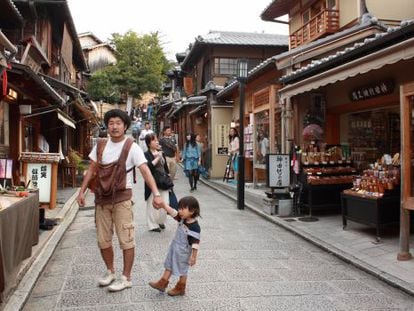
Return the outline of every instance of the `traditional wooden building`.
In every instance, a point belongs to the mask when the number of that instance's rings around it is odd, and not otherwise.
[[[228,134],[232,122],[238,122],[237,109],[233,102],[220,102],[216,100],[216,94],[236,76],[237,60],[243,58],[248,59],[249,69],[254,68],[266,59],[287,49],[287,36],[258,33],[248,33],[213,31],[204,36],[198,36],[183,60],[181,64],[181,70],[186,73],[183,82],[184,91],[187,96],[194,96],[205,95],[207,99],[205,104],[196,110],[192,110],[193,122],[184,126],[188,129],[201,135],[205,140],[209,163],[209,172],[211,177],[222,177],[227,160]],[[179,118],[190,121],[190,117],[181,113]]]
[[[253,182],[256,187],[259,184],[264,184],[266,180],[266,164],[265,162],[267,153],[281,153],[281,108],[277,92],[281,87],[279,80],[283,72],[276,69],[275,56],[269,58],[250,71],[247,78],[245,89],[245,114],[244,123],[245,131],[243,135],[245,155],[245,177],[247,182]],[[232,102],[237,103],[236,108],[240,104],[239,93],[240,83],[235,80],[217,94],[217,100],[220,102]],[[233,113],[235,120],[239,112],[238,110]]]
[[[85,101],[87,97],[83,89],[83,77],[82,72],[87,71],[88,67],[85,61],[68,5],[65,1],[13,1],[15,7],[20,14],[24,22],[18,25],[7,25],[1,30],[17,48],[17,52],[7,71],[7,84],[2,80],[6,84],[8,97],[2,98],[8,107],[9,129],[9,145],[4,149],[6,157],[12,158],[16,165],[21,152],[47,152],[67,154],[70,148],[83,152],[88,152],[87,138],[95,124],[95,115],[92,111],[91,106]],[[15,165],[13,170],[15,182],[20,180],[22,173],[20,166]]]
[[[330,1],[273,1],[262,14],[264,20],[276,20],[285,14],[289,14],[291,51],[277,57],[275,66],[285,71],[281,79],[283,86],[278,92],[282,108],[282,151],[289,152],[294,142],[302,151],[302,164],[320,167],[332,162],[330,169],[340,171],[342,163],[349,163],[364,176],[371,167],[381,172],[373,179],[358,186],[358,193],[350,191],[341,194],[342,188],[338,186],[348,179],[343,176],[333,183],[332,176],[318,177],[318,185],[313,185],[306,178],[307,191],[315,191],[314,196],[323,197],[325,188],[325,198],[336,192],[334,205],[353,206],[364,204],[354,210],[345,208],[344,217],[367,224],[375,224],[377,228],[377,239],[379,239],[379,226],[400,220],[400,247],[399,260],[410,259],[409,245],[410,209],[412,209],[412,133],[413,73],[405,68],[413,67],[414,53],[413,37],[414,23],[414,9],[409,1],[347,1],[334,0]],[[321,129],[316,138],[309,140],[308,125],[317,126]],[[380,185],[392,175],[395,184],[389,183],[385,189]],[[376,217],[380,205],[390,213]],[[387,203],[377,204],[383,196],[388,196]],[[363,198],[355,199],[361,191],[365,194]],[[398,157],[402,153],[401,170]],[[401,182],[401,196],[398,190]],[[390,156],[393,161],[385,161]],[[392,188],[395,192],[386,192]],[[340,194],[344,199],[339,201]],[[307,205],[313,206],[308,200]],[[351,183],[347,188],[353,188]]]
[[[112,46],[108,43],[101,40],[92,33],[90,32],[85,32],[78,35],[83,52],[91,74],[109,65],[116,63],[115,51]]]

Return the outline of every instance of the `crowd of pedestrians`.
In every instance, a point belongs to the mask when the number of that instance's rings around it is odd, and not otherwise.
[[[175,196],[173,190],[178,161],[183,163],[185,173],[189,180],[191,193],[197,189],[203,146],[194,133],[188,133],[182,152],[180,152],[173,132],[169,126],[164,127],[161,139],[152,131],[149,121],[145,122],[141,129],[141,121],[135,120],[132,124],[132,138],[126,136],[126,131],[131,125],[131,120],[127,113],[119,109],[114,109],[107,112],[104,117],[107,134],[107,138],[99,139],[89,155],[90,163],[76,200],[81,207],[85,204],[85,192],[88,187],[95,193],[95,219],[97,234],[97,244],[107,271],[98,281],[99,286],[106,287],[113,292],[120,291],[132,286],[131,273],[135,255],[135,230],[132,194],[135,168],[138,168],[144,179],[147,223],[149,232],[160,232],[165,228],[167,213],[178,222],[176,233],[169,248],[164,264],[164,271],[160,280],[148,283],[152,287],[163,292],[167,288],[171,275],[178,276],[179,280],[175,287],[167,292],[170,296],[184,295],[189,267],[196,263],[200,239],[201,230],[197,219],[200,215],[200,205],[194,196],[184,196],[173,209],[170,196]],[[116,276],[112,239],[115,231],[124,257],[122,275]]]

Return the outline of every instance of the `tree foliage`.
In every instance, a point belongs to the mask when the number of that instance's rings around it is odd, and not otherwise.
[[[132,31],[129,31],[123,35],[116,33],[112,35],[111,43],[114,47],[116,51],[117,63],[95,73],[88,84],[87,90],[92,98],[96,100],[102,99],[108,102],[117,102],[124,95],[132,96],[136,98],[140,98],[142,94],[148,92],[159,93],[162,83],[165,79],[165,74],[171,66],[166,58],[159,39],[158,33],[145,34],[141,36]]]

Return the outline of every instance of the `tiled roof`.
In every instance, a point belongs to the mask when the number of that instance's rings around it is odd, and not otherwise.
[[[338,62],[342,62],[344,58],[348,56],[352,53],[356,53],[363,49],[375,44],[379,42],[381,38],[386,39],[397,31],[402,30],[410,25],[414,25],[414,20],[406,20],[401,22],[400,26],[394,27],[389,27],[386,32],[380,33],[375,34],[375,36],[370,38],[366,38],[363,42],[358,42],[353,45],[335,53],[321,59],[312,61],[310,64],[288,74],[280,78],[280,81],[287,83],[294,81],[314,70],[322,70],[322,66],[323,67],[328,64],[333,64]]]
[[[9,0],[5,0],[0,3],[0,28],[5,28],[16,27],[22,25],[24,19],[21,13],[13,2],[13,1]]]
[[[207,97],[205,96],[192,96],[194,97],[187,98],[187,100],[181,102],[181,104],[179,103],[175,103],[172,108],[173,110],[166,114],[168,118],[173,116],[179,112],[182,108],[194,105],[199,105],[203,104],[207,101]]]
[[[78,36],[79,38],[88,37],[92,37],[97,43],[98,44],[103,43],[103,41],[97,37],[94,33],[90,32],[82,32],[84,33],[79,33]]]
[[[181,65],[183,69],[188,65],[192,64],[202,52],[206,45],[230,45],[239,47],[242,46],[246,47],[253,46],[265,46],[272,47],[283,46],[288,47],[288,35],[271,34],[238,32],[220,31],[210,31],[207,35],[196,37],[195,41],[192,45]]]
[[[207,35],[203,36],[199,36],[195,39],[197,41],[209,44],[218,44],[241,45],[259,45],[282,46],[288,46],[288,36],[286,35],[269,34],[261,33],[234,32],[224,31],[210,31]]]
[[[200,94],[204,94],[210,91],[213,91],[218,92],[220,91],[225,87],[217,85],[212,81],[208,81],[205,87],[205,88],[200,91]]]

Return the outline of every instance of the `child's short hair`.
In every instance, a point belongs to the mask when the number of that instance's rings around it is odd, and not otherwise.
[[[202,216],[200,214],[200,208],[199,203],[195,197],[191,196],[186,196],[182,198],[181,198],[178,203],[178,209],[183,208],[188,208],[190,212],[192,212],[194,218]]]

